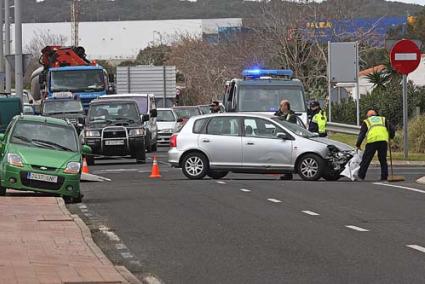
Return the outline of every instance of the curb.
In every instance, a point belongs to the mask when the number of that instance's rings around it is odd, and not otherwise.
[[[118,273],[127,281],[131,284],[142,284],[133,274],[124,267],[120,266],[114,266],[112,263],[95,243],[92,238],[91,231],[78,215],[71,214],[66,207],[64,200],[61,198],[56,198],[58,205],[60,209],[65,215],[70,216],[79,228],[83,237],[84,242],[87,244],[90,249],[94,254],[103,264],[113,266]]]
[[[425,177],[421,177],[423,178],[419,178],[416,182],[420,184],[424,184],[425,186]]]
[[[406,167],[421,167],[425,166],[425,161],[393,161],[393,166]],[[372,161],[371,164],[373,166],[378,166],[380,165],[379,161]],[[388,163],[389,165],[389,162]]]

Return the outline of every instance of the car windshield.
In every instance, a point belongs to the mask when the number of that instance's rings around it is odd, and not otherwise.
[[[200,110],[196,107],[192,107],[188,108],[177,108],[173,109],[176,114],[178,118],[178,119],[183,118],[189,118],[193,116],[200,115],[202,115],[201,114]]]
[[[277,117],[273,117],[272,120],[278,123],[295,134],[302,137],[307,138],[311,138],[318,137],[318,134],[310,132],[304,128],[296,124],[288,122],[284,119],[276,116]]]
[[[169,110],[158,110],[157,113],[157,122],[172,122],[176,121],[176,119],[173,113],[173,111]]]
[[[69,91],[80,92],[101,91],[105,90],[105,80],[103,71],[100,69],[95,69],[91,70],[71,70],[53,71],[51,72],[50,89],[53,92],[64,92]]]
[[[302,88],[297,86],[267,85],[241,85],[239,89],[239,112],[273,112],[278,111],[280,103],[284,99],[289,101],[292,110],[296,112],[306,112],[306,110]]]
[[[11,138],[11,143],[27,145],[29,146],[64,151],[79,152],[78,143],[78,138],[74,129],[73,126],[64,126],[46,123],[44,122],[18,121],[15,125]]]
[[[106,96],[101,98],[108,99],[120,99],[133,100],[136,102],[139,109],[139,112],[142,114],[148,114],[148,97],[142,96],[121,96],[117,97],[111,96],[112,97]]]
[[[43,109],[43,115],[57,114],[66,113],[80,113],[84,112],[82,104],[80,100],[47,100],[44,102]]]
[[[122,102],[108,102],[110,103],[97,104],[91,105],[89,111],[88,115],[90,124],[111,125],[120,125],[124,124],[128,125],[130,124],[141,123],[141,120],[136,103],[130,102],[126,103]]]

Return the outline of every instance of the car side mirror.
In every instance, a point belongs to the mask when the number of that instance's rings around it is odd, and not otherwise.
[[[152,109],[151,111],[150,109],[150,116],[153,118],[157,117],[157,110],[156,109]]]
[[[142,122],[144,122],[149,121],[150,117],[148,114],[143,114],[142,117]]]
[[[290,140],[290,138],[288,134],[286,133],[280,132],[276,134],[277,137],[283,140]]]
[[[81,153],[84,155],[88,155],[92,153],[92,151],[91,147],[87,145],[83,145],[82,148]]]

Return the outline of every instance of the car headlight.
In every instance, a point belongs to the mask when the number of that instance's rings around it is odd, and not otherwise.
[[[137,129],[130,129],[129,132],[129,136],[143,136],[145,133],[143,128],[139,128]]]
[[[23,167],[23,162],[21,156],[17,154],[12,153],[8,153],[7,157],[7,161],[10,165],[18,167]]]
[[[85,137],[100,137],[100,131],[88,130],[86,131],[85,132]]]
[[[80,172],[81,164],[78,162],[69,162],[66,167],[64,171],[64,173],[71,174],[78,174]]]

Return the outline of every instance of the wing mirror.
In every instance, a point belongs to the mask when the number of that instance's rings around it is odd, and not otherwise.
[[[150,118],[149,114],[143,114],[142,117],[142,122],[144,122],[149,121]]]
[[[286,133],[280,132],[276,134],[277,137],[283,140],[291,140],[291,137]]]
[[[83,145],[82,148],[81,153],[84,155],[89,155],[93,152],[92,151],[91,147],[87,145]]]

